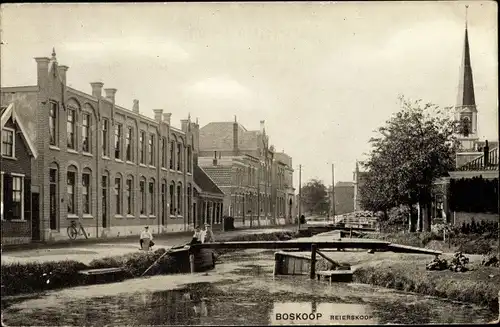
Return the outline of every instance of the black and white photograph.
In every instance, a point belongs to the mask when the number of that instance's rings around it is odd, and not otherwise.
[[[498,74],[498,3],[494,1],[454,1],[216,2],[2,3],[0,9],[0,109],[1,326],[193,326],[498,324],[500,320],[500,218]]]

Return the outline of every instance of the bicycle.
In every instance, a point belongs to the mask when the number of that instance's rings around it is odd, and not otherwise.
[[[72,223],[71,224],[67,229],[67,233],[70,239],[74,240],[78,237],[77,236],[81,234],[85,236],[86,239],[88,239],[88,236],[85,230],[80,222],[79,221],[77,225],[74,220],[70,222]]]

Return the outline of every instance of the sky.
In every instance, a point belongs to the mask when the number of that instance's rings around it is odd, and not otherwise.
[[[142,4],[44,4],[1,5],[1,86],[36,85],[36,65],[34,57],[49,57],[54,46],[59,64],[69,66],[68,85],[91,94],[90,82],[102,81],[105,88],[117,88],[116,100],[118,105],[131,109],[134,98],[139,100],[141,113],[153,118],[153,108],[171,112],[175,127],[190,114],[202,127],[213,121],[233,121],[234,117],[249,130],[259,130],[260,120],[265,120],[266,131],[277,151],[284,151],[293,158],[295,188],[299,183],[298,164],[302,165],[302,184],[315,177],[331,185],[331,164],[335,164],[335,181],[352,181],[356,161],[365,159],[370,150],[369,140],[391,115],[399,110],[398,94],[446,107],[455,105],[464,40],[465,5],[469,4],[468,15],[469,39],[478,113],[478,129],[481,139],[498,139],[498,110],[497,5],[495,1],[411,2],[194,3]]]

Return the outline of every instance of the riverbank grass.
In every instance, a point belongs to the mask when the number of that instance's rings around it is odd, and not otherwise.
[[[415,292],[421,294],[446,298],[452,300],[466,302],[488,307],[495,312],[498,312],[498,296],[500,289],[500,269],[493,267],[485,267],[476,262],[469,265],[472,270],[463,273],[453,272],[449,270],[437,271],[430,271],[426,270],[426,265],[430,259],[416,258],[412,260],[396,261],[384,260],[368,265],[361,266],[356,269],[354,273],[354,281],[389,288],[410,292]]]

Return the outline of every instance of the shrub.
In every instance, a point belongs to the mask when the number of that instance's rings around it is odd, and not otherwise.
[[[77,272],[88,268],[85,264],[75,261],[62,261],[60,262],[48,262],[40,263],[36,262],[23,264],[19,263],[8,264],[2,265],[1,273],[3,289],[1,292],[7,295],[30,292],[34,292],[70,286],[79,285],[82,281]]]

